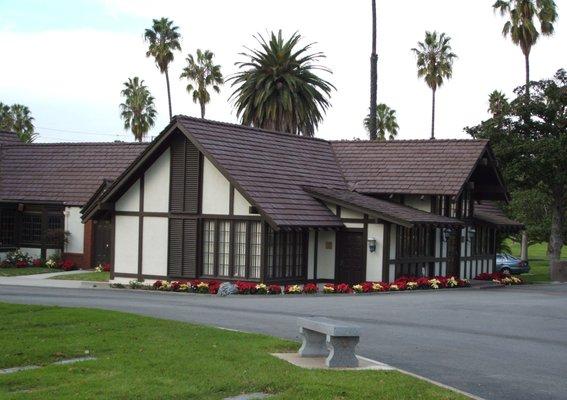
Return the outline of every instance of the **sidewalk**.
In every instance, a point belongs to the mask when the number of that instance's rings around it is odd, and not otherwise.
[[[9,277],[0,277],[0,285],[21,286],[47,287],[64,288],[106,287],[108,284],[105,282],[90,282],[84,281],[62,280],[50,279],[51,277],[65,275],[71,275],[88,272],[83,270],[79,270],[75,271],[59,272]]]

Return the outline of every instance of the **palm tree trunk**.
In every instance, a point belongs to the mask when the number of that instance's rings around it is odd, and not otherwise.
[[[525,54],[525,62],[526,82],[526,94],[529,98],[530,88],[530,71],[529,58],[529,54]]]
[[[165,74],[167,87],[168,101],[169,109],[169,113],[170,121],[172,118],[172,107],[171,102],[170,85],[168,71],[168,69],[165,69]]]
[[[377,98],[377,61],[378,57],[376,53],[376,1],[372,0],[372,52],[370,62],[371,60],[371,84],[370,103],[369,122],[370,140],[377,140],[377,120],[376,116]]]
[[[202,119],[206,118],[205,117],[205,104],[204,102],[200,102],[201,116]]]
[[[436,90],[434,89],[432,89],[432,109],[431,128],[431,138],[429,139],[435,139],[434,129],[435,125],[435,112],[436,96],[435,98]]]

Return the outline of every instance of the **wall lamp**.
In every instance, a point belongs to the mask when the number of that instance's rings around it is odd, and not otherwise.
[[[377,242],[375,238],[371,237],[369,237],[368,240],[368,247],[370,252],[375,252],[377,247]]]

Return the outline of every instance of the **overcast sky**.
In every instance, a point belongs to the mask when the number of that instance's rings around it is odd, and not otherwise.
[[[144,29],[151,26],[151,18],[168,17],[180,27],[182,49],[171,66],[173,113],[199,116],[199,108],[185,91],[186,83],[178,79],[188,54],[199,48],[212,50],[226,77],[235,72],[234,62],[243,59],[238,55],[245,45],[254,46],[253,34],[282,29],[287,36],[297,30],[304,36],[304,43],[317,42],[315,48],[328,56],[321,62],[333,71],[332,75],[323,75],[337,87],[331,98],[332,105],[315,136],[327,139],[366,138],[361,122],[368,110],[370,37],[371,27],[370,0],[333,1],[325,0],[209,0],[205,1],[141,0],[0,0],[0,44],[2,51],[0,66],[0,102],[21,103],[30,106],[42,142],[132,140],[132,135],[124,131],[119,115],[121,84],[129,77],[138,76],[145,80],[155,98],[159,117],[150,135],[156,136],[167,124],[167,100],[164,76],[160,74],[153,61],[145,57]],[[378,99],[398,111],[399,139],[429,138],[431,94],[425,83],[416,76],[415,58],[410,49],[423,39],[425,30],[438,30],[450,35],[454,52],[460,57],[454,62],[454,76],[438,91],[436,132],[438,138],[467,138],[462,128],[486,118],[488,93],[497,88],[511,96],[513,89],[524,81],[524,65],[521,50],[500,34],[504,20],[492,11],[493,0],[462,1],[448,0],[409,1],[377,0],[378,16]],[[554,37],[543,37],[531,51],[531,72],[534,80],[550,77],[561,67],[567,67],[567,0],[556,0],[560,17]],[[225,84],[220,95],[214,94],[207,108],[207,118],[237,123],[237,117],[228,99],[232,89]]]

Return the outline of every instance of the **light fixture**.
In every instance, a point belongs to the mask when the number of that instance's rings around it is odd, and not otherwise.
[[[371,252],[375,252],[377,247],[377,242],[375,238],[371,237],[368,238],[368,243],[369,251]]]
[[[442,231],[442,238],[443,242],[447,242],[452,232],[453,231],[449,228],[444,228]]]

